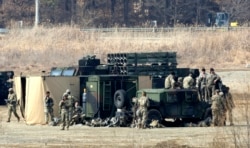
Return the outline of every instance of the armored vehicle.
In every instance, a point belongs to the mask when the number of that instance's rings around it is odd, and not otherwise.
[[[137,91],[137,97],[139,98],[143,90],[145,92],[149,98],[150,104],[148,108],[148,122],[151,122],[153,120],[157,120],[161,122],[162,122],[166,121],[163,119],[173,119],[176,121],[188,122],[192,122],[195,123],[205,119],[210,116],[211,116],[210,105],[208,102],[203,101],[199,99],[198,95],[198,91],[195,89],[142,89]]]

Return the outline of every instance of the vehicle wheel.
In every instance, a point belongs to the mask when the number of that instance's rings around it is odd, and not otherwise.
[[[152,121],[153,120],[158,120],[160,124],[162,121],[162,116],[160,112],[158,110],[154,109],[150,109],[148,112],[147,122],[146,122],[148,126]]]
[[[117,90],[114,95],[114,103],[117,108],[120,109],[126,104],[126,92],[125,91],[121,89],[122,90]]]

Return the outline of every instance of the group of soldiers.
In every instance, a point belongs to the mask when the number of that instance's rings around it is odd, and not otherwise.
[[[63,94],[62,98],[59,103],[59,113],[61,116],[62,127],[61,130],[65,130],[65,126],[68,131],[69,127],[69,126],[75,123],[81,123],[83,119],[84,116],[83,111],[81,106],[79,106],[79,102],[77,102],[75,97],[72,94],[71,96],[71,92],[68,88],[64,94]],[[50,121],[54,122],[53,121],[54,117],[53,108],[53,104],[54,106],[53,100],[50,96],[50,92],[48,90],[46,93],[45,102],[44,100],[45,106],[44,110],[45,112],[45,116],[46,124],[48,124],[49,118],[50,115]]]
[[[206,69],[202,68],[199,76],[195,81],[195,78],[193,78],[193,73],[191,73],[183,79],[182,78],[178,78],[176,82],[175,72],[172,72],[166,77],[165,82],[165,88],[168,89],[179,89],[177,88],[186,89],[198,89],[199,95],[201,100],[211,103],[212,117],[212,125],[217,126],[221,126],[225,125],[226,119],[226,114],[228,111],[228,114],[230,125],[234,125],[233,122],[232,111],[235,106],[231,93],[229,91],[229,87],[227,87],[223,85],[222,84],[221,78],[216,74],[214,69],[210,67],[210,73],[208,74],[206,73]]]
[[[222,85],[221,79],[215,72],[213,68],[210,69],[210,74],[207,74],[205,68],[202,68],[199,76],[195,82],[195,80],[192,73],[191,73],[183,79],[179,77],[176,82],[175,73],[173,72],[165,78],[165,89],[198,89],[200,97],[203,101],[207,101],[211,103],[212,121],[212,125],[217,126],[221,126],[225,125],[226,121],[226,114],[228,114],[230,125],[233,125],[232,111],[235,106],[231,93],[229,91],[229,87]],[[84,116],[82,108],[71,93],[69,89],[67,89],[59,103],[59,112],[61,116],[62,127],[61,130],[65,130],[65,126],[68,131],[70,125],[76,123],[82,123]],[[146,128],[147,113],[147,109],[149,105],[149,99],[146,94],[146,92],[142,92],[142,96],[138,99],[136,99],[137,108],[134,112],[136,117],[136,123],[138,128]],[[48,90],[44,100],[44,104],[45,120],[48,125],[49,120],[53,122],[54,118],[54,114],[53,110],[54,102],[50,96],[50,92]],[[17,98],[12,88],[10,88],[8,98],[6,101],[8,104],[8,118],[7,122],[10,122],[12,111],[16,117],[19,122],[20,118],[16,112]]]
[[[75,123],[82,123],[83,121],[84,116],[83,111],[76,99],[71,93],[69,89],[68,88],[64,94],[63,94],[62,98],[59,103],[59,112],[61,116],[62,127],[61,130],[64,130],[66,125],[67,131],[69,128],[69,126]],[[15,93],[14,92],[13,88],[9,88],[9,90],[8,99],[5,100],[8,106],[8,117],[7,122],[10,122],[11,117],[12,113],[14,114],[18,121],[19,123],[20,119],[20,118],[16,111],[16,108],[18,104],[17,98]],[[54,104],[54,100],[50,97],[50,93],[48,90],[45,95],[44,102],[44,106],[45,120],[46,124],[49,124],[49,120],[51,122],[54,122],[54,112],[53,108]]]

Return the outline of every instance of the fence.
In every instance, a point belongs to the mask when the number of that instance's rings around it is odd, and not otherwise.
[[[250,27],[176,27],[172,28],[85,28],[81,29],[81,31],[88,32],[190,32],[205,31],[203,32],[210,31],[241,31],[250,30]]]

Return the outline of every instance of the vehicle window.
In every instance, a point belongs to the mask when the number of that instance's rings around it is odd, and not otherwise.
[[[177,96],[176,94],[172,93],[171,93],[167,95],[167,102],[170,103],[174,103],[178,101]]]
[[[186,102],[193,102],[197,101],[198,95],[196,93],[190,92],[186,92],[185,94],[185,98]]]

